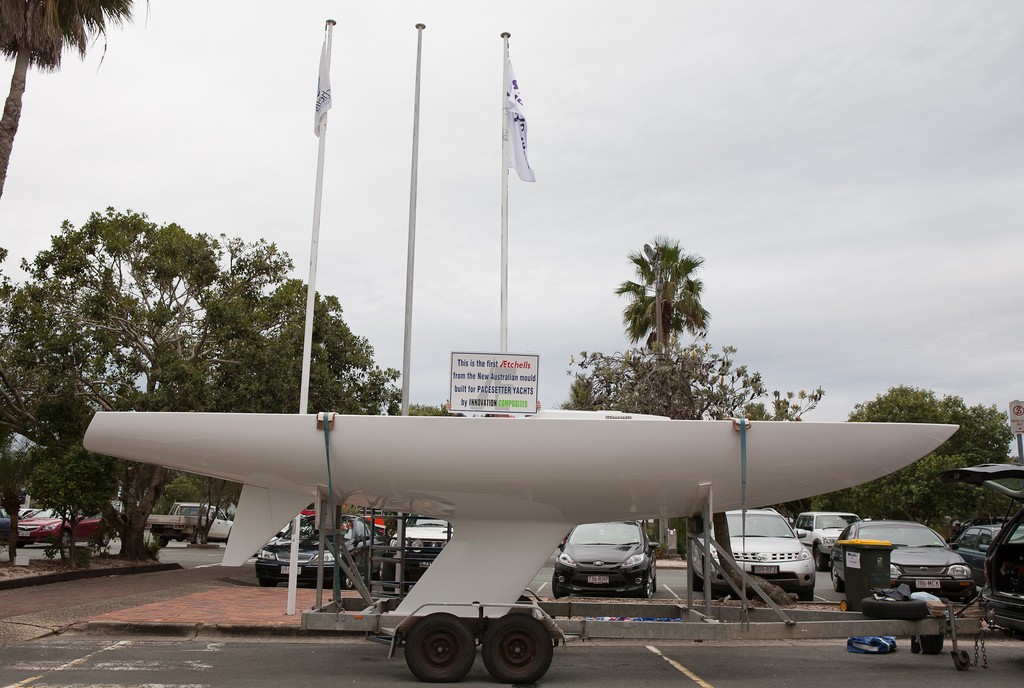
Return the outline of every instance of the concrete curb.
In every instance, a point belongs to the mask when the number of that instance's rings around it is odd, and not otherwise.
[[[366,635],[362,630],[349,633],[311,629],[304,629],[294,625],[275,625],[211,623],[128,622],[116,621],[87,621],[74,626],[75,630],[86,634],[107,635],[147,635],[169,637],[215,636],[220,637],[306,638],[337,637],[347,635]]]
[[[0,580],[0,590],[12,589],[61,582],[103,577],[155,572],[182,569],[181,565],[177,563],[156,563],[114,568],[84,569],[32,576]]]

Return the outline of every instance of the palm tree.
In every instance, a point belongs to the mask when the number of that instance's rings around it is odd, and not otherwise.
[[[19,125],[28,69],[30,65],[42,70],[59,70],[63,48],[76,48],[84,58],[90,39],[106,34],[107,23],[118,25],[131,18],[133,0],[0,0],[0,53],[16,61],[10,88],[0,122],[0,196],[2,196],[15,135]]]
[[[623,323],[633,344],[645,339],[648,350],[666,351],[673,335],[686,331],[696,336],[705,335],[711,316],[700,302],[704,283],[693,275],[703,263],[703,258],[697,255],[684,253],[678,242],[664,237],[656,237],[653,248],[645,245],[645,250],[630,253],[628,258],[634,265],[638,281],[624,281],[616,290],[616,294],[628,296],[632,301],[623,310]],[[654,295],[660,291],[661,328],[658,327],[658,304]],[[658,290],[658,277],[662,284]]]

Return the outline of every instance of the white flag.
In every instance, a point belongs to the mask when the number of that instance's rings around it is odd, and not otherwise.
[[[523,108],[523,104],[518,85],[513,72],[511,62],[508,66],[507,82],[505,86],[506,94],[506,116],[509,141],[509,159],[507,164],[508,168],[514,168],[522,181],[535,182],[535,177],[527,159],[527,124]]]
[[[321,54],[319,69],[318,87],[315,107],[314,128],[314,133],[319,137],[320,129],[320,125],[332,105],[331,89],[327,48],[327,42],[325,38]]]

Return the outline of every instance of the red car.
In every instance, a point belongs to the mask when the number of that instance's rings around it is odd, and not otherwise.
[[[59,537],[64,547],[70,546],[71,533],[70,524],[50,510],[45,510],[26,520],[19,520],[17,541],[19,546],[24,546],[34,544],[45,544]],[[88,542],[101,532],[101,517],[97,515],[84,518],[77,523],[76,534],[76,542]]]

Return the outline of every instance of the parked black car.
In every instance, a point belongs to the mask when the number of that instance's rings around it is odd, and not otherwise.
[[[291,540],[291,523],[259,551],[255,565],[257,578],[260,586],[271,587],[288,580],[289,575]],[[300,519],[300,532],[297,580],[302,585],[315,585],[317,579],[319,540],[319,531],[313,514],[304,512]],[[339,548],[344,544],[355,561],[361,576],[366,576],[369,559],[372,531],[370,524],[363,518],[345,515],[338,528],[344,532],[344,538],[339,532],[338,541]],[[331,539],[328,535],[323,564],[325,589],[333,587],[334,558],[330,551]],[[352,582],[342,573],[341,588],[352,588]]]
[[[0,507],[0,544],[5,544],[9,534],[11,522],[10,519],[4,510]]]
[[[1002,524],[971,525],[962,530],[956,538],[950,542],[953,549],[962,556],[971,568],[975,584],[981,587],[985,585],[984,564],[992,542],[1002,527]]]
[[[561,551],[556,560],[552,581],[553,596],[557,598],[572,594],[652,597],[657,587],[655,553],[660,543],[650,541],[642,525],[637,522],[582,523],[573,528],[559,547]]]
[[[967,602],[977,594],[969,565],[938,533],[924,525],[913,521],[878,520],[874,521],[859,521],[849,525],[840,535],[831,553],[831,574],[834,591],[845,592],[845,548],[843,540],[889,541],[894,547],[890,555],[890,587],[907,584],[912,592],[926,592],[940,597]]]
[[[999,529],[988,549],[985,560],[985,583],[980,593],[985,606],[987,619],[998,626],[1024,633],[1024,510],[1018,507],[1015,515]],[[947,483],[960,482],[982,486],[1008,497],[1019,505],[1024,501],[1024,466],[1017,464],[984,464],[976,466],[943,472],[939,476],[940,481]]]

